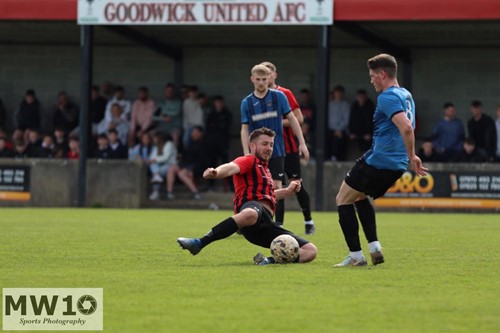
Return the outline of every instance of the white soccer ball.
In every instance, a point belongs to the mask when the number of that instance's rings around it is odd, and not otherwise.
[[[299,245],[296,239],[289,235],[285,234],[277,237],[272,241],[270,247],[271,253],[273,257],[277,263],[290,263],[294,262],[297,258],[299,254]]]

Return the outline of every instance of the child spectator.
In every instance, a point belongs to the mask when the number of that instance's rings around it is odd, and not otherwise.
[[[431,138],[425,138],[423,141],[422,145],[417,154],[423,162],[439,162],[440,160],[440,156],[435,149]]]
[[[69,148],[68,149],[69,144],[67,139],[66,134],[63,129],[57,127],[54,131],[54,157],[57,158],[65,158],[67,157]]]
[[[127,159],[128,157],[128,149],[126,146],[122,144],[118,137],[118,133],[116,129],[114,128],[113,128],[108,131],[108,137],[110,149],[110,153],[109,158],[112,159]]]
[[[48,134],[45,134],[43,138],[41,145],[41,156],[39,157],[46,158],[53,158],[55,155],[55,147],[54,140],[52,136]]]
[[[156,132],[153,138],[154,145],[153,147],[148,162],[152,176],[151,181],[153,184],[153,190],[149,197],[150,200],[158,200],[159,196],[160,184],[163,183],[165,177],[171,168],[175,165],[177,158],[177,148],[173,142],[172,137],[168,134],[163,134],[160,132]]]
[[[486,161],[486,155],[485,151],[476,146],[476,144],[473,138],[470,137],[464,140],[462,151],[458,153],[453,160],[453,162],[470,163],[480,163]]]
[[[67,154],[67,158],[73,160],[78,160],[80,155],[79,146],[79,141],[78,137],[70,137],[69,141],[68,146],[69,149]]]
[[[111,150],[110,150],[108,138],[106,134],[99,134],[97,138],[97,146],[94,152],[93,156],[94,158],[103,159],[108,159],[110,158]]]
[[[6,144],[6,140],[4,137],[0,137],[0,158],[10,158],[14,157],[14,153],[11,149],[7,148]]]
[[[140,142],[136,145],[135,145],[133,149],[129,151],[129,160],[136,160],[146,162],[149,160],[149,156],[151,155],[152,147],[151,136],[149,132],[145,132],[141,135],[140,140]]]
[[[97,134],[103,134],[107,133],[111,129],[115,129],[118,135],[121,144],[126,144],[128,136],[129,124],[127,120],[122,117],[123,112],[122,107],[117,103],[113,103],[111,110],[111,118],[104,118],[99,124],[97,130]]]

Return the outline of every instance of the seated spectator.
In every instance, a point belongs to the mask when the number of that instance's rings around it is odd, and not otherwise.
[[[348,137],[348,130],[350,111],[350,104],[344,99],[345,91],[343,86],[340,85],[335,87],[330,95],[330,99],[328,107],[328,121],[329,139],[328,141],[330,145],[329,150],[329,156],[332,161],[344,161],[346,157],[346,141]]]
[[[490,154],[489,155],[489,160],[493,162],[500,162],[500,105],[498,105],[496,110],[496,114],[495,127],[492,127],[488,135],[488,145],[487,150]]]
[[[315,118],[316,108],[313,101],[309,89],[301,89],[299,97],[299,104],[303,117],[303,124],[301,125],[302,131],[308,147],[311,153],[314,153],[313,144],[315,139],[312,133],[315,127]]]
[[[212,112],[213,108],[209,100],[208,96],[204,93],[199,93],[197,99],[200,106],[203,112],[203,119],[205,124],[205,120],[206,121],[208,114]]]
[[[132,150],[129,150],[129,160],[136,160],[146,162],[149,160],[153,146],[151,140],[151,136],[148,131],[141,134],[140,141],[137,145],[136,144]]]
[[[213,103],[213,110],[208,115],[206,123],[206,133],[205,137],[208,162],[208,165],[217,165],[227,163],[229,159],[228,153],[230,145],[231,133],[232,113],[226,108],[223,96],[215,96]],[[209,188],[212,189],[216,181],[212,179],[209,182]]]
[[[103,95],[104,98],[109,101],[113,96],[114,89],[114,85],[108,79],[101,84],[101,91]]]
[[[27,141],[28,137],[28,133],[24,131],[31,129],[41,129],[41,120],[40,116],[41,106],[35,94],[34,90],[30,89],[27,90],[23,99],[14,114],[14,124],[15,130],[13,134],[13,140],[15,141],[22,140]]]
[[[464,142],[462,151],[457,154],[453,159],[453,162],[470,163],[480,163],[486,161],[486,153],[481,149],[476,146],[474,139],[469,137]]]
[[[158,200],[159,198],[160,184],[164,182],[164,177],[166,177],[170,169],[175,165],[177,158],[177,149],[170,134],[164,134],[161,132],[157,132],[153,137],[154,144],[148,162],[152,176],[151,181],[153,184],[153,190],[149,197],[150,200]]]
[[[461,151],[465,137],[465,130],[462,121],[456,117],[456,111],[455,107],[451,102],[446,102],[443,107],[444,117],[436,123],[432,131],[432,138],[433,144],[442,161],[448,161],[455,156]]]
[[[129,132],[128,139],[128,144],[130,148],[133,148],[140,139],[143,133],[147,132],[150,128],[152,123],[152,118],[153,114],[156,109],[155,102],[149,96],[149,91],[147,87],[140,87],[138,91],[138,99],[134,103],[132,107],[132,112],[130,120]]]
[[[73,160],[78,160],[80,155],[79,146],[79,141],[78,137],[70,137],[69,140],[68,145],[68,149],[67,158]]]
[[[170,133],[172,136],[175,144],[178,148],[180,144],[180,137],[182,129],[182,104],[181,100],[175,97],[175,88],[173,84],[170,83],[165,86],[164,95],[165,99],[160,103],[158,104],[158,108],[152,118],[156,125],[155,129],[164,133]]]
[[[55,149],[54,156],[56,158],[66,158],[68,154],[69,146],[69,145],[66,134],[63,129],[59,128],[55,128],[54,133],[54,147],[55,145],[54,151]]]
[[[112,159],[128,159],[128,148],[124,145],[123,145],[118,137],[118,133],[116,129],[113,128],[108,131],[108,142],[109,140],[110,153],[109,158]]]
[[[6,142],[7,142],[5,138],[4,137],[0,137],[0,158],[12,158],[14,157],[14,153],[11,149],[7,148]]]
[[[131,111],[131,101],[124,99],[124,88],[120,86],[116,86],[114,90],[113,98],[110,99],[107,104],[104,118],[110,121],[112,117],[111,111],[114,104],[119,104],[122,110],[121,118],[128,121],[130,119]]]
[[[0,129],[1,129],[5,128],[7,124],[6,117],[7,117],[4,105],[2,100],[0,97]]]
[[[491,117],[486,114],[482,113],[482,104],[479,100],[475,100],[471,102],[470,109],[472,116],[467,124],[468,128],[468,134],[474,141],[477,147],[486,151],[490,146],[488,142],[488,134],[493,130],[495,126],[495,122]]]
[[[111,150],[109,146],[108,136],[105,134],[99,134],[97,138],[97,146],[94,152],[93,156],[94,158],[103,159],[108,159],[110,158]]]
[[[54,158],[55,156],[55,148],[54,139],[51,135],[47,134],[43,136],[43,139],[41,145],[41,156],[39,157],[46,158]]]
[[[38,130],[29,130],[28,139],[28,143],[26,147],[26,151],[27,157],[34,158],[39,158],[43,157],[42,144],[42,139]]]
[[[12,142],[10,141],[6,131],[2,129],[0,129],[0,138],[3,138],[5,141],[5,147],[10,150],[13,150],[14,146]]]
[[[417,154],[423,162],[440,162],[440,156],[436,151],[433,145],[431,138],[425,138],[423,141],[422,145]]]
[[[122,144],[126,144],[128,137],[129,124],[127,120],[122,117],[123,111],[119,103],[114,103],[111,109],[111,118],[104,118],[99,124],[97,128],[97,134],[106,134],[110,129],[114,129],[117,131],[119,139]]]
[[[193,199],[200,199],[201,197],[194,180],[201,177],[206,167],[206,147],[203,136],[203,128],[200,126],[195,126],[191,132],[191,142],[188,148],[184,153],[183,158],[179,163],[171,167],[167,176],[167,199],[174,199],[173,188],[177,176],[189,189],[193,195]]]
[[[22,140],[20,139],[19,139],[14,142],[14,158],[26,158],[28,157],[26,151],[26,146]]]
[[[373,128],[373,117],[375,109],[375,105],[372,100],[368,96],[366,90],[361,89],[357,91],[356,100],[352,105],[350,111],[349,123],[350,139],[352,140],[356,140],[360,149],[364,152],[370,149],[372,144]]]
[[[79,112],[78,107],[71,102],[65,92],[61,91],[58,95],[57,104],[55,107],[53,115],[53,128],[59,128],[63,130],[67,134],[77,128],[79,121]]]

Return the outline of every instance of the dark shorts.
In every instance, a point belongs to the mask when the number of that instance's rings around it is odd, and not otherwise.
[[[310,242],[298,236],[276,224],[275,224],[269,211],[256,201],[248,201],[241,207],[240,211],[247,208],[251,208],[257,211],[259,216],[257,222],[252,226],[241,229],[241,232],[246,239],[253,244],[269,249],[272,241],[279,235],[288,234],[296,239],[300,247],[301,247]]]
[[[301,177],[301,170],[300,157],[299,152],[291,152],[293,153],[288,153],[285,158],[285,167],[284,165],[285,172],[289,180],[290,179],[300,179]]]
[[[384,195],[387,190],[400,178],[403,173],[403,171],[380,169],[374,167],[367,164],[364,159],[360,158],[349,172],[345,178],[345,182],[351,187],[356,190],[370,196],[374,199]]]
[[[270,159],[268,166],[270,170],[273,180],[281,180],[283,183],[285,180],[285,170],[284,172],[285,157],[276,157]]]

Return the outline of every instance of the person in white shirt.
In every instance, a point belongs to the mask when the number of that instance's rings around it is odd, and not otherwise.
[[[111,111],[113,104],[117,103],[121,106],[122,110],[122,114],[121,116],[123,119],[128,121],[130,118],[132,106],[129,100],[124,99],[124,89],[121,85],[114,88],[114,96],[108,102],[106,106],[105,114],[105,118],[109,121],[112,117]]]
[[[164,134],[160,132],[156,132],[153,138],[154,145],[153,147],[148,162],[152,176],[151,181],[153,184],[153,190],[149,197],[150,200],[158,200],[159,198],[160,184],[164,182],[164,178],[167,174],[170,168],[174,165],[176,165],[177,157],[177,149],[170,134]]]

